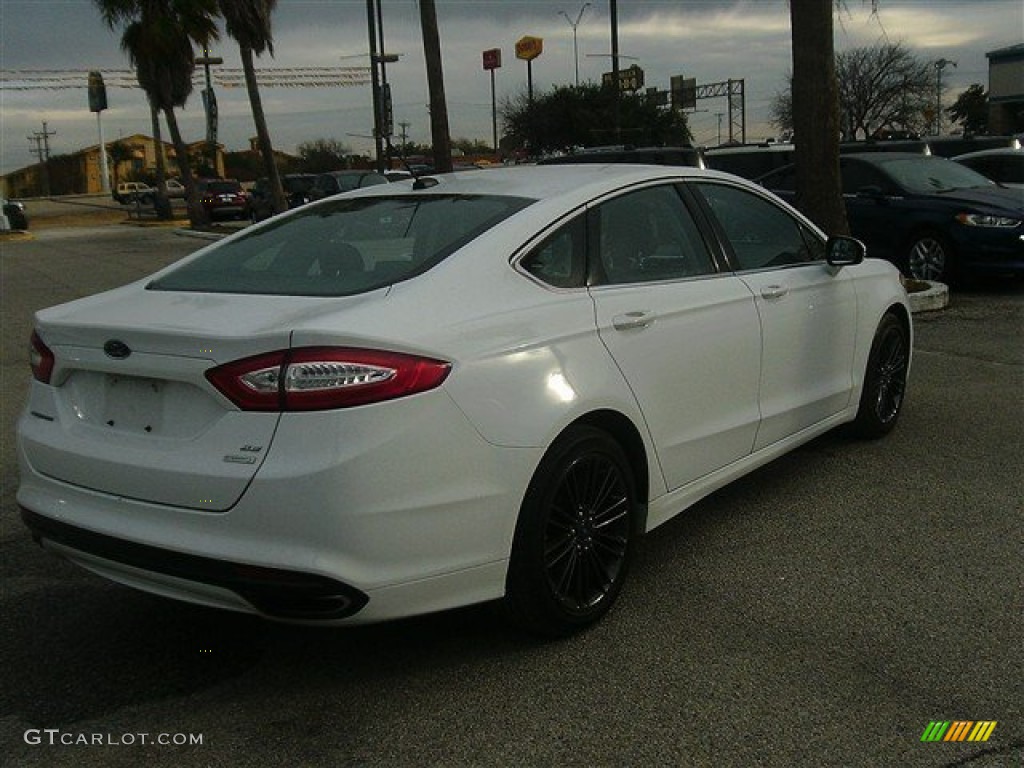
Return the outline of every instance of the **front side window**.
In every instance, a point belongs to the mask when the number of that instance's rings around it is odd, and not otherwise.
[[[495,196],[432,195],[379,197],[327,201],[299,209],[297,213],[219,245],[151,282],[147,287],[152,290],[309,296],[343,296],[367,292],[412,277],[429,269],[462,246],[533,201],[523,198]]]
[[[671,185],[661,185],[626,194],[599,205],[592,215],[596,218],[595,259],[602,282],[613,284],[637,283],[681,279],[710,274],[714,271],[711,255],[692,217],[675,187]]]
[[[840,158],[840,170],[842,191],[844,195],[855,195],[867,189],[874,189],[883,194],[890,195],[899,194],[891,182],[879,171],[871,165],[854,158]]]
[[[824,259],[824,244],[821,239],[784,209],[764,198],[747,190],[725,184],[700,183],[693,185],[703,196],[722,229],[731,248],[739,270],[755,270],[799,264]]]

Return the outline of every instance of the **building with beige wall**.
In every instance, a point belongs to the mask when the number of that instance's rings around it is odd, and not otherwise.
[[[101,176],[99,144],[69,154],[50,157],[45,169],[41,163],[30,165],[0,177],[1,186],[6,197],[19,198],[55,195],[101,193],[103,189]],[[176,153],[173,144],[166,142],[157,143],[152,137],[142,134],[134,134],[106,143],[111,188],[121,181],[134,180],[151,180],[155,177],[158,146],[162,148],[169,178],[177,176]],[[188,145],[189,154],[194,158],[207,156],[207,145],[205,140]],[[214,167],[218,176],[224,176],[224,146],[217,144]]]
[[[1016,134],[1024,131],[1024,43],[988,52],[986,56],[989,61],[989,132],[998,135]]]

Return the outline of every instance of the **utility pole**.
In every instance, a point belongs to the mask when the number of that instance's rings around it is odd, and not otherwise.
[[[941,58],[933,63],[936,70],[936,116],[935,120],[936,126],[935,136],[941,136],[941,130],[942,120],[941,116],[942,106],[942,72],[946,66],[951,65],[956,68],[958,63],[944,58]]]
[[[406,121],[401,121],[399,124],[401,131],[400,135],[402,144],[401,145],[401,156],[404,164],[406,154],[406,147],[408,139],[408,130],[410,123]]]
[[[377,171],[382,173],[384,169],[381,93],[380,81],[378,69],[378,39],[376,31],[376,11],[375,0],[367,0],[367,19],[369,38],[369,53],[371,68],[371,79],[373,118],[373,134],[375,146],[375,167]]]
[[[196,64],[202,64],[204,68],[206,88],[201,94],[205,109],[207,121],[207,132],[206,139],[208,156],[211,167],[216,174],[219,170],[217,164],[217,152],[216,148],[218,128],[218,109],[215,94],[212,87],[211,65],[218,65],[223,63],[223,57],[211,57],[208,47],[204,47],[202,57],[196,59]],[[162,146],[157,148],[157,151],[163,151]]]
[[[27,137],[30,142],[35,142],[35,149],[30,149],[30,153],[36,155],[39,161],[40,167],[40,177],[43,196],[48,197],[50,194],[50,182],[49,178],[48,165],[50,158],[49,137],[56,135],[55,131],[48,131],[47,122],[43,120],[42,124],[43,130],[40,132],[34,132],[32,136]]]
[[[612,63],[612,81],[614,105],[614,131],[616,144],[621,143],[621,116],[619,70],[618,16],[617,11],[617,0],[610,0],[611,51]]]

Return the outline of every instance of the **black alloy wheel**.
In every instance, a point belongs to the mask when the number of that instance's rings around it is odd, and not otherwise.
[[[945,236],[935,232],[926,232],[915,236],[907,251],[907,263],[909,276],[915,279],[929,281],[948,282],[951,275],[954,261],[953,247]]]
[[[620,446],[605,433],[589,427],[572,427],[553,445],[539,467],[525,497],[518,522],[506,586],[506,609],[513,621],[526,629],[548,635],[567,635],[596,621],[611,607],[623,585],[637,534],[638,504],[632,470]]]
[[[884,436],[894,428],[904,402],[910,355],[909,337],[903,323],[892,314],[887,314],[880,323],[873,341],[865,375],[865,379],[857,416],[853,426],[859,436],[871,438]]]

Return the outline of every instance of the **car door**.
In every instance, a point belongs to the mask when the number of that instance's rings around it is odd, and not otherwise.
[[[901,192],[888,177],[876,168],[856,157],[840,157],[840,167],[843,197],[851,233],[867,245],[868,254],[874,257],[883,258],[898,264],[902,255],[900,251],[907,238],[908,219],[905,212],[906,202]]]
[[[693,184],[711,211],[740,279],[752,292],[761,324],[762,358],[759,399],[761,422],[754,448],[763,448],[833,416],[849,406],[853,382],[852,371],[855,338],[856,294],[849,270],[833,268],[824,260],[825,244],[816,233],[780,205],[757,192],[728,183],[708,181]]]
[[[760,417],[757,401],[761,359],[760,326],[753,298],[747,286],[733,274],[718,272],[710,250],[676,185],[665,183],[632,191],[601,202],[588,210],[590,281],[599,335],[636,397],[652,437],[667,486],[672,490],[750,454]]]

